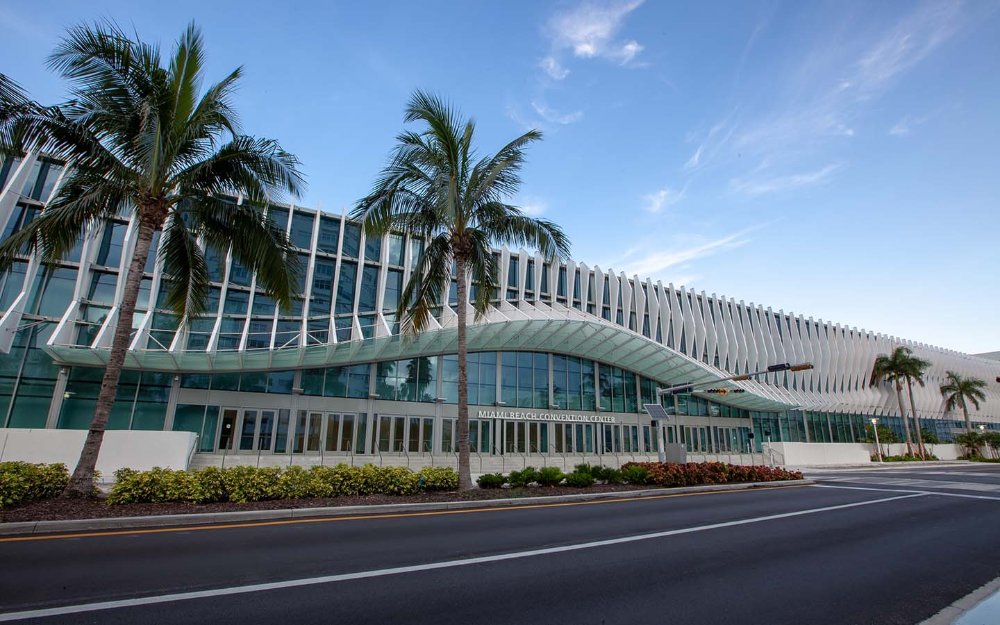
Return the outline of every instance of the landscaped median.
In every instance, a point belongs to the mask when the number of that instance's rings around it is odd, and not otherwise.
[[[64,465],[33,465],[17,462],[0,463],[0,521],[9,522],[233,512],[394,504],[438,504],[532,497],[610,494],[659,488],[745,484],[803,479],[801,473],[778,468],[730,465],[716,462],[679,464],[629,463],[617,469],[581,464],[568,474],[555,467],[527,468],[507,474],[480,475],[478,489],[459,493],[457,473],[448,467],[428,467],[416,472],[404,467],[352,466],[346,465],[284,468],[241,466],[183,471],[156,468],[148,471],[119,470],[109,493],[90,500],[69,500],[56,497],[69,478]]]

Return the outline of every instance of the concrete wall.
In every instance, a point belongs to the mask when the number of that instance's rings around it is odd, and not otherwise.
[[[856,443],[782,443],[764,443],[765,457],[769,459],[770,463],[794,466],[867,464],[871,462],[870,458],[875,449],[872,444]],[[940,460],[956,460],[964,453],[960,445],[950,444],[925,445],[929,452],[933,454]],[[887,450],[889,455],[902,455],[906,453],[906,444],[898,443],[882,446],[884,454]],[[769,448],[773,453],[767,452]]]
[[[856,443],[806,443],[776,442],[764,444],[765,456],[773,458],[773,463],[790,466],[866,464],[870,462],[871,446],[866,444]]]
[[[197,438],[195,434],[186,432],[138,431],[111,430],[106,432],[97,464],[105,482],[110,479],[115,470],[125,467],[142,470],[158,467],[177,469],[187,469]],[[23,461],[35,463],[65,463],[72,473],[77,463],[88,432],[80,430],[39,429],[0,429],[0,461]]]
[[[961,446],[954,444],[926,444],[926,449],[940,460],[955,460],[965,453]],[[905,443],[895,443],[888,445],[883,445],[883,452],[887,447],[890,455],[902,455],[906,453],[906,447]],[[916,447],[914,443],[914,451],[916,451]]]

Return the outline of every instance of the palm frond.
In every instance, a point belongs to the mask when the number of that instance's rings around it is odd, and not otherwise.
[[[495,290],[498,286],[499,269],[497,264],[489,234],[481,230],[470,230],[470,243],[467,264],[476,292],[472,302],[477,320],[481,319],[489,308]],[[465,279],[459,275],[458,279]],[[465,303],[459,302],[459,306]]]
[[[237,136],[223,146],[211,157],[182,170],[173,177],[173,182],[182,188],[182,193],[193,192],[204,194],[245,196],[252,203],[261,204],[282,199],[287,194],[298,196],[304,189],[304,180],[298,168],[299,162],[297,158],[283,150],[277,141],[246,136]]]
[[[164,225],[159,245],[158,252],[167,281],[166,306],[172,310],[186,322],[204,313],[210,287],[210,277],[206,260],[194,234],[190,231],[185,223],[181,212],[174,211],[168,217]]]
[[[443,233],[432,239],[402,291],[396,314],[404,334],[417,334],[429,326],[433,309],[441,305],[450,285],[452,250],[450,237]]]
[[[203,237],[207,245],[220,249],[232,249],[233,256],[245,267],[256,274],[258,286],[284,309],[289,308],[295,295],[295,286],[302,268],[297,255],[284,232],[275,227],[272,221],[264,216],[262,207],[245,202],[238,205],[210,196],[191,196],[180,210],[188,214],[194,223],[191,229]]]
[[[479,207],[476,214],[476,220],[479,228],[488,233],[494,241],[511,246],[524,246],[538,249],[543,255],[550,259],[556,257],[565,258],[569,256],[570,250],[568,239],[560,227],[549,220],[533,218],[525,215],[516,207],[499,202],[490,202]]]

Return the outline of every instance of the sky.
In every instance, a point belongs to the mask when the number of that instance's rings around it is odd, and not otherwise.
[[[667,2],[616,0],[600,2],[473,1],[327,2],[189,2],[0,0],[0,68],[45,104],[66,99],[66,85],[44,63],[68,26],[109,18],[167,51],[192,19],[206,37],[208,80],[219,80],[240,64],[246,72],[235,102],[246,133],[276,139],[302,161],[309,188],[296,203],[340,214],[368,192],[402,129],[405,103],[416,88],[438,93],[476,121],[477,147],[484,155],[533,127],[545,133],[543,141],[530,146],[517,206],[562,225],[572,241],[572,257],[588,264],[820,319],[971,353],[1000,350],[1000,155],[1000,2],[985,0],[966,2],[799,2],[795,1]]]

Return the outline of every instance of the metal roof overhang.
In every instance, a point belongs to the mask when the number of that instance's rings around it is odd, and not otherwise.
[[[467,329],[468,351],[550,351],[594,360],[630,370],[664,384],[713,382],[728,374],[619,326],[592,320],[559,318],[548,319],[509,320],[502,323],[470,324]],[[258,350],[214,352],[131,350],[126,355],[124,368],[167,372],[214,373],[340,366],[372,361],[393,360],[457,352],[457,329],[452,327],[428,331],[414,337],[393,336],[341,343]],[[779,411],[793,409],[794,405],[777,399],[766,387],[756,383],[717,382],[719,387],[733,389],[742,388],[744,393],[713,396],[713,400],[729,405],[752,410]],[[67,345],[47,345],[45,350],[61,365],[105,367],[110,350]]]

